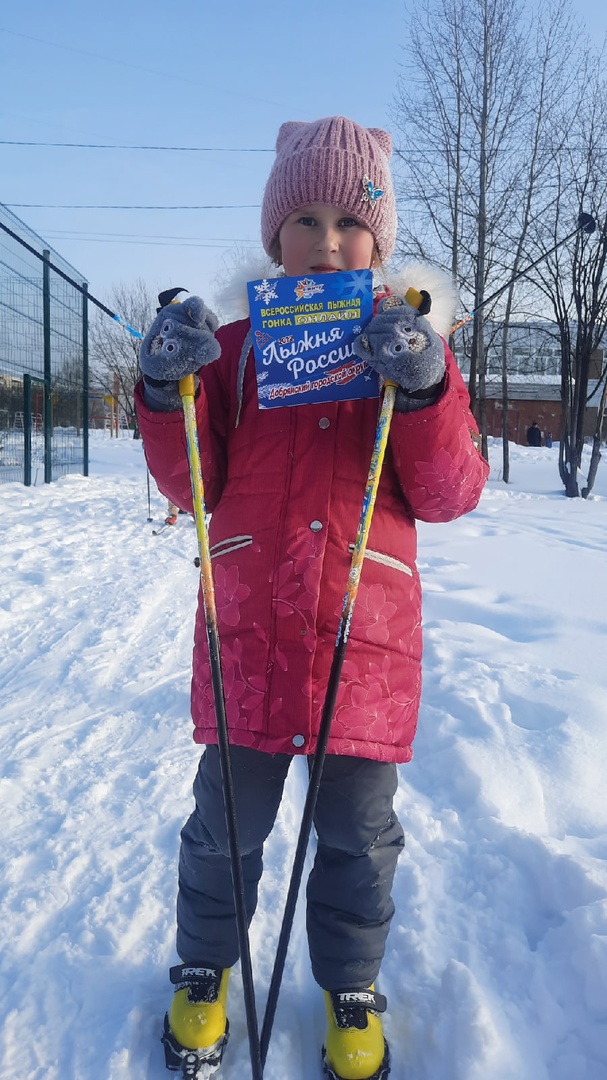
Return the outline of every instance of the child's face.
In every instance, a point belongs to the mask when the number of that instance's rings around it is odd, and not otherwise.
[[[280,260],[287,276],[296,276],[350,270],[369,269],[373,263],[375,246],[373,236],[369,229],[344,209],[317,203],[299,208],[288,216],[279,231]]]

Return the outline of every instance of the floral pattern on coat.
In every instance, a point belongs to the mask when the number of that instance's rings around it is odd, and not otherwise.
[[[297,532],[295,541],[287,548],[288,558],[280,564],[276,578],[276,615],[278,619],[297,616],[301,623],[300,629],[303,647],[309,651],[314,648],[313,631],[321,573],[320,544],[315,534],[301,527]],[[275,652],[275,658],[286,669],[286,662],[278,646]]]
[[[386,645],[390,639],[390,620],[397,610],[397,604],[387,601],[385,587],[377,582],[369,587],[360,580],[353,611],[350,632],[357,634],[378,645]]]
[[[239,581],[239,569],[236,564],[227,568],[219,564],[214,567],[213,573],[216,609],[219,622],[231,627],[238,625],[240,618],[240,604],[250,596],[251,590],[249,586]]]
[[[464,441],[464,436],[462,432],[460,449],[453,453],[442,447],[437,450],[430,461],[416,461],[416,485],[412,493],[418,505],[422,508],[425,520],[438,522],[449,520],[461,504],[463,492],[468,484],[471,454],[477,453],[468,440]],[[478,491],[471,494],[478,500],[484,484],[484,479],[479,482]]]
[[[410,687],[395,688],[393,681],[393,654],[383,656],[380,662],[370,661],[365,669],[354,659],[345,658],[331,726],[331,738],[339,741],[349,739],[358,743],[372,742],[378,745],[388,746],[395,742],[395,733],[405,725],[410,731],[412,740],[417,720],[417,704],[421,679],[419,670]],[[328,678],[322,678],[315,683],[311,691],[313,707],[321,716],[327,694]]]
[[[245,320],[222,327],[217,334],[223,354],[201,371],[196,407],[206,501],[214,541],[250,536],[253,542],[213,560],[230,741],[271,753],[314,753],[348,576],[350,546],[355,540],[377,423],[377,400],[366,399],[259,410],[254,358],[249,352],[240,384],[240,354],[251,323]],[[447,347],[444,390],[436,403],[412,413],[393,416],[367,547],[377,558],[364,560],[327,752],[401,762],[410,760],[417,719],[421,682],[421,592],[416,568],[416,519],[446,522],[474,508],[489,471],[470,435],[476,429],[463,379]],[[140,383],[135,393],[146,459],[162,493],[184,509],[193,510],[182,415],[153,413],[146,407]],[[204,613],[199,603],[194,645],[192,711],[197,743],[217,742]]]

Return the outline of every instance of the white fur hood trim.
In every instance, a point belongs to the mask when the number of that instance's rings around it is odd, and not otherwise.
[[[411,262],[404,264],[399,271],[386,274],[384,279],[392,294],[404,295],[409,287],[413,287],[419,291],[425,290],[429,293],[432,302],[431,309],[426,318],[435,331],[446,338],[454,324],[456,311],[459,300],[458,293],[449,274],[426,263]]]
[[[427,291],[433,300],[431,310],[426,317],[436,331],[446,338],[454,322],[458,299],[458,294],[448,274],[426,263],[411,262],[403,265],[401,270],[375,276],[375,285],[386,284],[392,292],[403,296],[409,287]],[[250,314],[246,286],[249,281],[276,276],[281,273],[269,257],[261,252],[236,259],[227,282],[218,288],[214,297],[218,315],[223,323],[245,318]]]

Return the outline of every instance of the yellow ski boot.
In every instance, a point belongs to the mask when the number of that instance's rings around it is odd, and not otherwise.
[[[165,1017],[162,1041],[165,1051],[166,1068],[175,1071],[180,1071],[185,1080],[209,1080],[219,1068],[228,1039],[229,1025],[226,1015],[226,1000],[230,970],[211,966],[180,965],[170,969],[170,980],[176,988],[169,1012]]]
[[[379,1014],[386,1010],[386,999],[383,995],[375,993],[373,986],[365,991],[324,991],[328,1020],[328,1031],[325,1045],[322,1052],[324,1069],[330,1080],[386,1080],[390,1070],[389,1049],[384,1037]]]

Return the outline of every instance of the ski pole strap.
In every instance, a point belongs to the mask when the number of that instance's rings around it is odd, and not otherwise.
[[[222,972],[222,968],[211,966],[196,966],[183,964],[171,967],[169,971],[170,980],[172,984],[180,989],[190,985],[194,981],[199,981],[205,979],[214,979],[220,977]]]
[[[385,1012],[387,1004],[385,997],[370,990],[362,991],[336,991],[330,992],[336,1027],[342,1030],[354,1029],[365,1030],[368,1025],[368,1012],[380,1013]]]
[[[189,997],[192,1002],[212,1003],[217,1001],[223,970],[218,967],[179,965],[170,968],[169,974],[170,980],[177,990],[188,989],[190,993]]]

